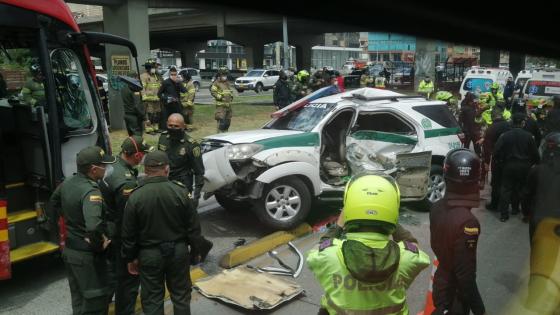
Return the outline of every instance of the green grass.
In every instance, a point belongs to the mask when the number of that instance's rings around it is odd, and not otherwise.
[[[270,118],[270,114],[276,110],[272,105],[259,104],[251,105],[234,103],[232,107],[233,113],[233,117],[229,131],[239,131],[257,129],[263,126]],[[215,105],[195,105],[194,120],[194,124],[195,130],[190,133],[191,137],[198,139],[217,133],[217,124],[214,118]],[[111,141],[114,155],[120,152],[120,147],[124,139],[128,136],[126,130],[118,130],[110,132]],[[158,140],[159,135],[153,135],[145,134],[144,137],[147,142],[152,145],[156,145]],[[263,96],[251,96],[246,98],[259,98]]]

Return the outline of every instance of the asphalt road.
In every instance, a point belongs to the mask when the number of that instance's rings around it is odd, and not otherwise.
[[[513,308],[519,308],[517,292],[526,287],[528,275],[527,271],[529,250],[528,226],[522,223],[519,217],[514,217],[505,223],[499,222],[497,214],[481,209],[474,209],[473,213],[480,219],[482,233],[479,244],[478,255],[478,284],[489,314],[508,314],[505,310],[507,303],[513,303]],[[0,282],[0,314],[71,314],[70,295],[63,265],[56,256],[49,256],[18,264],[13,267],[14,278],[8,281]],[[213,241],[215,246],[202,268],[210,275],[221,271],[217,264],[223,254],[234,248],[233,243],[241,238],[250,241],[263,236],[269,233],[250,212],[229,212],[221,208],[214,200],[202,201],[199,209],[204,235]],[[296,280],[306,290],[306,295],[288,303],[269,313],[280,314],[316,314],[322,292],[309,270],[305,267],[302,275]],[[419,240],[421,248],[433,256],[429,246],[429,230],[428,213],[403,209],[400,220]],[[211,300],[194,293],[192,304],[193,314],[238,314],[249,313],[245,310],[230,306],[222,302]],[[427,268],[416,280],[408,292],[408,302],[412,315],[423,309],[426,294],[429,284],[430,268]],[[307,251],[315,245],[319,235],[313,234],[297,241],[295,245],[303,251]],[[314,211],[313,217],[319,218],[332,213],[333,207],[319,206]],[[251,263],[267,265],[271,262],[262,261],[267,257],[260,257]],[[171,309],[169,300],[166,309]]]

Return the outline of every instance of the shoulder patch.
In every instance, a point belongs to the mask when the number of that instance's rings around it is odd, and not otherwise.
[[[478,235],[479,233],[479,228],[477,227],[469,227],[465,226],[464,229],[464,233],[467,235]]]
[[[186,186],[182,183],[178,181],[174,180],[170,181],[177,185],[183,188],[186,188]]]
[[[162,151],[166,151],[167,150],[167,146],[162,144],[159,144],[158,147],[158,149]]]
[[[404,241],[404,248],[409,251],[418,254],[419,252],[419,250],[416,244],[412,242],[406,241]]]
[[[102,202],[103,200],[101,195],[92,195],[89,197],[89,201],[92,202]]]
[[[320,242],[319,247],[319,252],[320,252],[329,247],[333,246],[333,240],[331,237]]]

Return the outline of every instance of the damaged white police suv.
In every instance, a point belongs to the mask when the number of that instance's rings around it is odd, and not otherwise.
[[[220,205],[227,209],[241,208],[252,209],[263,223],[274,229],[292,228],[305,220],[314,200],[341,199],[345,186],[351,175],[367,172],[382,172],[395,178],[400,188],[402,201],[426,201],[417,203],[425,208],[444,196],[443,160],[449,150],[461,147],[461,129],[444,102],[425,99],[419,96],[409,96],[390,91],[371,88],[364,88],[310,100],[303,99],[273,114],[271,120],[261,129],[212,135],[203,139],[202,146],[204,164],[206,169],[204,186],[205,198],[214,195]]]

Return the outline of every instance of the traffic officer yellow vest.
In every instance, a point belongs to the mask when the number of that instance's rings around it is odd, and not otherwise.
[[[422,80],[423,81],[420,81],[418,88],[418,92],[426,94],[428,98],[429,98],[431,94],[434,90],[434,85],[432,81],[431,80],[428,84],[426,81]]]
[[[322,307],[328,310],[329,314],[378,314],[382,315],[409,314],[406,299],[406,290],[418,274],[429,265],[429,258],[427,254],[419,250],[414,244],[390,241],[387,235],[376,233],[346,233],[346,240],[329,239],[321,243],[318,250],[313,250],[309,252],[307,259],[308,266],[315,275],[325,292],[321,302]],[[373,271],[368,267],[368,278],[377,278],[377,281],[361,281],[356,278],[355,268],[347,266],[347,259],[352,259],[351,253],[347,249],[357,242],[366,247],[378,258],[376,261],[381,261],[383,257],[388,258],[384,261],[393,261],[392,265],[380,266]],[[356,252],[357,257],[364,257],[364,252]],[[387,248],[393,248],[392,252]]]
[[[144,73],[140,76],[143,86],[142,101],[149,101],[151,102],[156,101],[160,101],[157,95],[158,91],[161,86],[161,81],[157,75],[152,75],[148,73]]]
[[[381,89],[385,88],[385,78],[383,77],[376,77],[375,82],[375,87],[377,88],[381,88]]]

